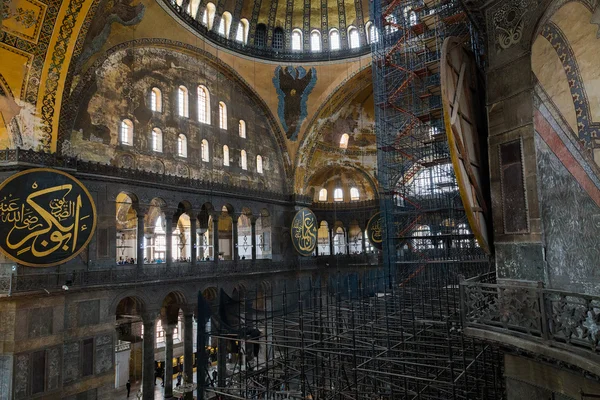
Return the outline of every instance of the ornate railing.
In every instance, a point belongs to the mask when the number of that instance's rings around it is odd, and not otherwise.
[[[312,201],[309,196],[296,195],[292,196],[267,190],[211,181],[158,173],[137,169],[123,168],[112,165],[84,161],[74,157],[62,156],[56,153],[48,153],[31,150],[15,149],[0,150],[0,166],[16,163],[32,164],[38,166],[43,166],[72,169],[81,174],[115,177],[137,181],[148,182],[153,184],[183,187],[200,190],[208,190],[212,193],[219,192],[226,194],[234,193],[249,198],[257,198],[271,201],[288,201],[308,204]]]
[[[596,296],[544,288],[541,283],[530,284],[524,283],[496,283],[494,273],[463,281],[460,285],[463,324],[467,328],[474,328],[497,332],[543,343],[547,345],[582,354],[591,354],[600,355],[600,296]]]
[[[210,30],[202,23],[187,13],[183,7],[178,5],[175,1],[167,0],[163,0],[169,9],[201,35],[216,45],[227,48],[241,54],[261,59],[273,60],[309,62],[322,61],[330,61],[344,59],[366,55],[371,52],[371,48],[370,44],[364,44],[357,48],[349,48],[329,51],[325,50],[317,52],[305,51],[296,51],[266,47],[259,47],[227,38],[214,31]]]
[[[373,255],[352,255],[348,256],[297,258],[287,261],[257,260],[244,260],[198,261],[196,265],[189,263],[174,263],[169,266],[165,264],[146,264],[139,268],[135,265],[116,265],[112,268],[92,270],[77,270],[61,272],[10,273],[0,275],[0,294],[12,294],[21,292],[61,290],[65,288],[78,288],[159,281],[166,281],[188,279],[214,278],[220,276],[264,274],[304,270],[323,269],[329,265],[336,268],[374,267],[378,265],[378,259]]]

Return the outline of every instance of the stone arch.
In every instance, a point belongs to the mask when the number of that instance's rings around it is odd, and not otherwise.
[[[140,312],[140,316],[144,313],[155,308],[154,306],[158,306],[158,304],[153,304],[152,300],[144,293],[142,291],[135,289],[137,290],[124,290],[118,293],[108,307],[108,315],[115,315],[119,311],[118,308],[121,302],[126,299],[130,299],[128,301],[131,305],[136,307],[136,311]]]

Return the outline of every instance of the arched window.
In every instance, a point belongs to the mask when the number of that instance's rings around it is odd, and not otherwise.
[[[340,140],[340,144],[339,145],[341,149],[347,149],[349,140],[349,135],[346,133],[345,133],[341,136]]]
[[[240,161],[241,167],[243,170],[247,170],[247,157],[246,152],[245,150],[241,150],[240,157]]]
[[[219,102],[219,127],[222,129],[227,129],[227,108],[224,102]]]
[[[240,120],[239,123],[239,136],[243,138],[246,138],[246,124],[244,120]]]
[[[432,234],[429,226],[425,225],[417,225],[413,233],[414,238],[413,241],[413,245],[416,250],[421,250],[430,249],[434,247],[431,239]]]
[[[200,3],[200,0],[191,0],[188,4],[186,12],[193,17],[195,19],[197,14]]]
[[[319,201],[324,202],[328,201],[327,200],[327,196],[328,194],[327,189],[323,188],[319,191]]]
[[[284,46],[284,32],[282,28],[278,27],[274,29],[273,34],[273,38],[272,45],[273,49],[278,50],[283,50]]]
[[[261,23],[256,26],[255,37],[255,45],[260,48],[262,48],[266,47],[266,25]]]
[[[417,24],[417,16],[416,12],[411,10],[409,13],[409,22],[411,26],[413,26]]]
[[[230,30],[232,17],[230,13],[228,12],[224,12],[221,18],[218,29],[218,33],[227,38],[229,37]]]
[[[210,95],[208,90],[205,86],[201,85],[197,88],[198,102],[198,119],[200,123],[210,124]]]
[[[243,18],[244,19],[241,19],[238,25],[238,29],[236,33],[236,41],[246,44],[247,43],[248,29],[249,24],[247,19]]]
[[[350,190],[350,195],[351,201],[356,201],[360,200],[360,197],[358,189],[356,187],[352,187]]]
[[[360,46],[360,39],[358,30],[353,26],[351,26],[348,30],[349,43],[349,47],[352,49],[359,48]]]
[[[263,161],[261,156],[259,155],[257,155],[256,158],[256,163],[257,173],[263,174]]]
[[[389,14],[385,19],[387,23],[385,25],[385,32],[389,34],[398,31],[397,23],[397,19],[395,15]]]
[[[133,145],[133,124],[129,119],[125,119],[121,121],[120,132],[120,140],[121,144],[130,146]]]
[[[178,90],[178,108],[179,116],[184,117],[188,117],[189,113],[188,108],[188,91],[186,87],[182,86],[180,86]]]
[[[205,139],[203,139],[201,143],[201,158],[203,162],[209,162],[209,145],[207,140]]]
[[[343,201],[343,192],[341,188],[336,188],[334,191],[334,201],[339,202]]]
[[[224,166],[228,166],[230,165],[229,154],[229,149],[227,145],[224,145],[223,148],[223,160]]]
[[[202,17],[202,21],[204,25],[206,25],[209,30],[212,30],[216,8],[214,4],[210,2],[207,4]]]
[[[340,43],[340,35],[338,30],[336,29],[331,29],[330,32],[330,50],[339,50],[341,46]]]
[[[379,38],[379,35],[375,25],[374,25],[372,21],[369,21],[365,26],[365,30],[367,34],[367,39],[368,43],[374,43],[378,42]]]
[[[185,135],[184,134],[180,134],[178,135],[177,148],[178,156],[183,157],[187,157],[187,139]]]
[[[162,112],[162,97],[160,89],[159,89],[155,87],[151,89],[150,98],[150,107],[153,112]]]
[[[311,51],[314,52],[320,52],[321,50],[321,35],[319,31],[315,30],[314,29],[311,33]]]
[[[302,32],[298,29],[294,29],[292,32],[292,44],[291,46],[293,51],[301,51],[302,49]]]
[[[151,139],[152,151],[158,152],[162,152],[163,151],[163,147],[162,132],[159,128],[154,128],[152,131],[151,135]]]

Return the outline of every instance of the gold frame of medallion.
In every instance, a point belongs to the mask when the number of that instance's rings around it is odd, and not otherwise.
[[[75,182],[84,192],[90,201],[92,209],[93,219],[91,233],[83,245],[81,245],[79,249],[70,256],[58,262],[47,264],[36,264],[25,262],[14,257],[6,252],[2,246],[0,246],[0,252],[10,259],[21,265],[40,268],[57,266],[70,261],[79,255],[89,244],[95,233],[97,222],[97,213],[94,201],[90,193],[80,180],[65,172],[51,168],[32,168],[17,173],[7,178],[0,185],[0,193],[8,183],[21,176],[32,173],[39,172],[48,172],[60,174]]]
[[[442,48],[442,57],[440,61],[440,81],[444,123],[452,162],[461,198],[470,227],[479,245],[487,254],[491,253],[488,234],[487,213],[488,208],[482,191],[481,184],[483,177],[481,173],[481,157],[477,158],[477,154],[469,154],[469,140],[478,135],[477,122],[469,120],[476,117],[474,105],[468,103],[462,92],[471,89],[467,86],[470,81],[464,75],[472,75],[466,71],[473,68],[474,58],[468,58],[462,41],[457,37],[452,36],[445,39]],[[454,53],[449,53],[456,49],[460,49],[459,58],[462,63],[458,68],[452,63]],[[470,127],[463,130],[463,123]],[[452,95],[452,105],[449,99]]]
[[[295,213],[293,218],[292,219],[292,223],[290,229],[290,237],[295,250],[300,255],[306,257],[310,256],[313,254],[303,254],[298,248],[297,244],[294,239],[293,232],[294,232],[292,228],[293,227],[293,223],[296,218],[301,211],[307,210],[313,215],[316,223],[317,223],[315,229],[316,230],[315,241],[314,247],[312,248],[311,252],[313,252],[318,244],[318,221],[316,216],[312,210],[311,210],[307,207],[303,207]]]
[[[369,234],[368,237],[369,242],[375,247],[379,250],[382,250],[383,245],[383,237],[382,235],[382,240],[379,242],[374,241],[371,234]],[[380,210],[379,212],[375,213],[368,221],[366,227],[366,232],[369,232],[369,228],[371,224],[371,223],[375,217],[380,217],[382,213]]]

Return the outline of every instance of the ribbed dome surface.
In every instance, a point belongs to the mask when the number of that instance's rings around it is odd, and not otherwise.
[[[369,52],[371,18],[369,14],[369,0],[307,0],[303,2],[291,0],[255,0],[220,0],[215,3],[204,0],[163,0],[183,19],[203,36],[216,43],[241,53],[261,58],[300,60],[321,60],[347,58]]]

